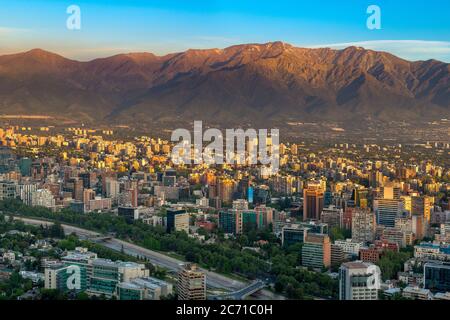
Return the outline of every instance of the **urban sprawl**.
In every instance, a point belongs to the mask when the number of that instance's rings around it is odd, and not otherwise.
[[[127,300],[282,299],[371,300],[391,299],[450,300],[450,166],[438,160],[450,156],[450,142],[428,141],[407,146],[397,142],[332,143],[286,142],[280,137],[280,167],[276,173],[261,165],[246,164],[196,165],[173,164],[171,158],[172,142],[156,137],[141,136],[127,139],[110,129],[5,126],[0,129],[0,299],[110,299]]]

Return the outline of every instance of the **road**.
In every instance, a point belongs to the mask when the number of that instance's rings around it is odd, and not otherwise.
[[[119,251],[123,249],[124,253],[133,256],[144,256],[153,264],[167,269],[174,272],[178,271],[181,264],[185,263],[184,261],[170,257],[162,253],[147,249],[125,241],[116,238],[112,238],[97,243],[114,250]],[[211,288],[216,288],[225,289],[231,291],[235,291],[244,288],[247,284],[242,281],[235,280],[220,274],[203,269],[200,269],[206,273],[207,286]],[[102,235],[97,232],[72,226],[70,225],[62,224],[65,233],[68,234],[74,233],[82,239],[85,239],[100,236]],[[275,294],[267,290],[259,290],[253,297],[259,300],[282,300],[285,298]],[[29,218],[14,216],[14,218],[22,221],[27,224],[36,225],[52,225],[53,223],[45,220],[41,220],[34,218]]]

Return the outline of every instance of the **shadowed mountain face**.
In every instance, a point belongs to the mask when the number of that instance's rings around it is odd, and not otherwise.
[[[149,53],[124,54],[86,62],[78,62],[38,49],[19,54],[0,56],[0,114],[51,115],[89,121],[112,123],[154,123],[158,121],[184,120],[188,121],[199,120],[228,123],[269,123],[273,121],[316,121],[327,120],[358,122],[368,119],[417,121],[450,117],[450,65],[434,60],[415,62],[406,61],[387,53],[352,47],[342,50],[297,48],[281,42],[239,45],[224,49],[194,50],[159,57]]]

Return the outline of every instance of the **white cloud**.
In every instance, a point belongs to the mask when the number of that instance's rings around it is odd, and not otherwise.
[[[406,59],[413,60],[420,60],[433,59],[444,60],[448,62],[450,61],[450,41],[437,41],[415,40],[374,40],[372,41],[366,41],[352,42],[328,44],[306,46],[312,48],[321,48],[326,47],[340,49],[352,46],[356,46],[379,51],[386,51]]]

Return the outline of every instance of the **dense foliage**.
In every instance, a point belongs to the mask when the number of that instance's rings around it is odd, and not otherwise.
[[[188,261],[198,263],[204,267],[225,274],[238,274],[250,279],[271,279],[276,283],[275,287],[276,291],[287,294],[291,298],[316,297],[333,298],[337,297],[337,282],[326,275],[298,268],[301,259],[300,254],[301,250],[294,248],[282,249],[273,234],[268,230],[259,231],[255,230],[233,241],[224,239],[219,233],[216,243],[204,244],[182,232],[166,233],[163,228],[150,226],[138,221],[127,223],[124,218],[109,214],[81,214],[66,210],[56,213],[41,207],[30,207],[17,200],[5,200],[0,202],[0,210],[6,213],[18,214],[25,216],[49,219],[104,233],[114,233],[116,237],[139,245],[152,250],[167,252],[173,252],[184,257]],[[259,253],[252,250],[242,250],[246,246],[251,246],[257,240],[266,240]]]
[[[384,253],[380,259],[377,264],[380,268],[383,280],[393,279],[397,277],[397,273],[403,270],[404,263],[412,257],[412,250],[405,250],[400,252],[386,251]]]

